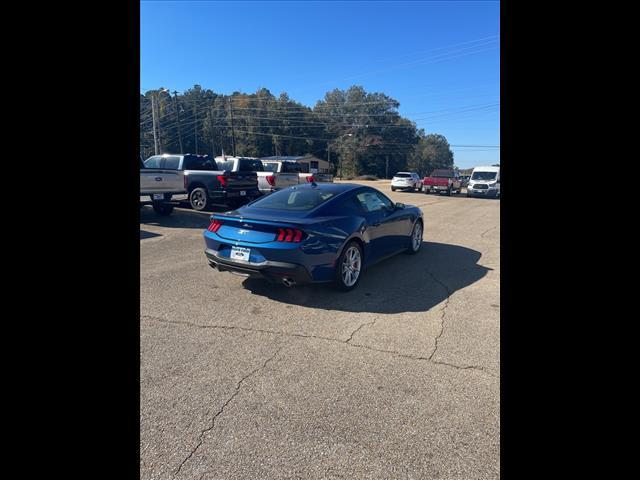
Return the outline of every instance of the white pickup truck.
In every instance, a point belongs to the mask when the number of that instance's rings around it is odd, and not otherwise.
[[[239,160],[244,160],[243,165],[252,166],[258,178],[258,188],[263,195],[267,195],[275,191],[295,185],[299,184],[299,165],[295,164],[290,166],[288,165],[283,168],[279,168],[262,161],[258,158],[250,157],[242,157],[220,156],[215,158],[216,163],[220,166],[232,172],[238,171],[240,163]],[[273,162],[277,164],[282,162]],[[297,171],[294,166],[298,167]]]
[[[278,175],[282,175],[285,173],[297,173],[297,183],[301,184],[309,182],[332,182],[333,178],[331,174],[305,173],[301,164],[290,160],[262,160],[265,170],[269,170]]]

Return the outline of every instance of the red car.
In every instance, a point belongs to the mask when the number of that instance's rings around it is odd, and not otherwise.
[[[441,193],[445,193],[449,196],[453,193],[461,193],[462,185],[458,172],[448,169],[437,169],[432,172],[430,176],[424,178],[423,183],[422,192],[427,193],[436,192]]]

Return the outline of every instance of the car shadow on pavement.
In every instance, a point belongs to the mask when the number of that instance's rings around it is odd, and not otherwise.
[[[228,209],[221,208],[214,211],[199,212],[191,210],[181,209],[175,209],[169,216],[163,216],[156,214],[154,210],[150,207],[144,207],[140,209],[140,224],[154,225],[169,228],[183,228],[206,229],[210,223],[210,217],[212,213],[219,212],[228,211]]]
[[[140,240],[157,237],[163,236],[160,234],[151,232],[144,230],[141,229],[140,232]]]
[[[462,246],[431,242],[423,242],[420,252],[415,255],[400,254],[383,261],[364,271],[360,283],[356,289],[346,293],[337,291],[327,284],[308,285],[289,288],[278,284],[272,284],[264,280],[248,278],[242,284],[253,294],[264,296],[279,302],[313,308],[350,312],[365,312],[390,314],[408,312],[425,312],[447,299],[451,294],[472,284],[484,277],[491,268],[477,265],[482,253]]]

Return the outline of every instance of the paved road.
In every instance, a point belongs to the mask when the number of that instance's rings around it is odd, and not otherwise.
[[[425,242],[418,256],[399,255],[366,271],[357,290],[344,294],[323,286],[288,289],[212,270],[204,258],[202,232],[208,224],[208,215],[179,209],[169,218],[157,217],[149,206],[141,209],[141,479],[264,479],[268,478],[355,479],[499,479],[499,326],[500,294],[499,200],[391,192],[388,183],[362,182],[380,188],[394,200],[420,206],[425,214]]]

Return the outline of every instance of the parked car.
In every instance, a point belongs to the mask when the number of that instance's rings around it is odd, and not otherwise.
[[[313,182],[320,183],[333,182],[333,177],[331,174],[311,173],[305,172],[302,165],[294,161],[288,160],[262,160],[265,169],[274,172],[274,174],[291,173],[295,172],[297,175],[297,184],[301,184]],[[276,177],[276,186],[278,183]]]
[[[381,192],[370,187],[353,184],[309,183],[280,190],[233,211],[211,216],[211,224],[204,233],[206,248],[205,253],[210,266],[220,271],[228,271],[247,276],[258,277],[289,286],[305,283],[333,282],[338,289],[346,291],[355,288],[360,280],[363,269],[394,254],[404,251],[414,255],[420,249],[423,233],[423,214],[419,208],[393,202]]]
[[[422,187],[422,182],[418,174],[414,172],[398,172],[393,176],[391,183],[391,190],[394,191],[398,189],[402,190],[419,191]]]
[[[217,205],[235,208],[260,196],[256,173],[252,170],[247,170],[241,167],[239,171],[233,171],[226,169],[224,165],[219,165],[208,155],[183,154],[179,155],[169,154],[152,156],[145,161],[145,168],[156,164],[160,168],[173,174],[174,178],[178,178],[181,184],[180,193],[187,199],[194,210],[201,211]]]
[[[165,216],[172,213],[174,206],[172,202],[174,195],[184,193],[183,178],[175,171],[162,168],[163,162],[157,158],[152,161],[144,162],[140,155],[140,206],[150,203],[157,214]],[[144,200],[147,196],[151,200]]]
[[[424,193],[429,193],[433,192],[444,193],[450,196],[453,193],[460,193],[462,187],[458,172],[451,169],[436,169],[427,177],[423,178],[423,185],[422,189]]]
[[[495,198],[500,197],[500,167],[490,166],[483,166],[474,168],[467,189],[467,196],[469,197],[478,196],[491,197]]]

